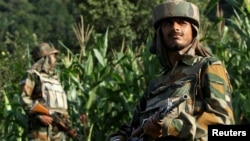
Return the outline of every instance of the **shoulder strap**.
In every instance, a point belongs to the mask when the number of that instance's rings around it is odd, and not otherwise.
[[[197,74],[202,67],[203,67],[204,63],[206,63],[206,62],[208,59],[208,57],[205,57],[201,58],[196,58],[200,60],[201,61],[196,61],[198,62],[194,65],[187,68],[183,70],[183,73],[187,75],[193,74]]]

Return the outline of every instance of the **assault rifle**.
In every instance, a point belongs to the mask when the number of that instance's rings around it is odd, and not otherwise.
[[[170,112],[175,108],[177,107],[188,98],[188,95],[185,94],[181,96],[177,101],[173,102],[170,106],[167,104],[160,108],[158,112],[157,113],[156,112],[154,116],[156,119],[154,120],[161,120]],[[129,137],[128,141],[137,141],[144,136],[143,125],[147,120],[148,119],[144,119],[142,125],[143,126],[140,126],[132,132],[131,136]]]
[[[36,103],[35,103],[31,110],[33,111],[31,112],[35,112],[51,116],[53,118],[53,122],[61,129],[70,137],[74,139],[76,141],[83,141],[82,136],[78,134],[76,130],[70,127],[69,124],[68,120],[64,118],[59,114],[61,113],[56,112],[52,112],[40,103],[38,102]]]

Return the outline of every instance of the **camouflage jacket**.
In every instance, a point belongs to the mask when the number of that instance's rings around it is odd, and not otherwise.
[[[24,78],[21,82],[21,98],[23,107],[27,114],[30,114],[31,109],[34,103],[36,102],[40,102],[52,111],[54,110],[58,112],[63,112],[61,113],[66,114],[67,110],[67,101],[65,92],[58,79],[57,75],[51,75],[46,73],[40,72],[38,72],[34,70],[28,70],[25,77]]]
[[[230,83],[229,76],[225,68],[220,61],[215,58],[209,57],[196,57],[178,61],[173,68],[169,68],[164,74],[150,83],[138,104],[134,113],[131,125],[131,130],[135,129],[141,125],[143,120],[150,116],[162,106],[165,104],[168,98],[174,101],[176,97],[185,94],[189,95],[189,99],[176,108],[168,115],[164,117],[162,129],[163,129],[163,137],[160,139],[153,139],[148,136],[144,136],[144,141],[172,140],[176,141],[180,140],[191,141],[203,141],[207,140],[207,133],[208,125],[219,124],[234,124],[234,120],[231,97],[232,91],[232,87]]]

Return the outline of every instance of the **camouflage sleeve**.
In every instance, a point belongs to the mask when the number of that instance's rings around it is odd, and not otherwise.
[[[31,98],[35,85],[35,75],[28,72],[27,72],[25,76],[20,83],[21,91],[21,103],[26,113],[30,113],[29,112],[33,103],[33,100]]]
[[[202,114],[195,116],[189,114],[185,112],[181,112],[179,117],[174,119],[168,118],[169,117],[164,118],[163,130],[164,136],[175,136],[179,138],[189,138],[192,140],[196,139],[207,140],[207,133],[208,125],[221,124],[235,124],[233,113],[231,97],[232,91],[232,87],[229,78],[228,74],[224,66],[219,63],[214,63],[209,65],[205,67],[201,77],[202,92],[204,103],[204,111]]]
[[[199,125],[200,130],[202,130],[207,131],[207,127],[208,125],[217,124],[235,124],[235,123],[232,104],[232,95],[233,89],[231,85],[229,75],[227,71],[224,66],[220,63],[216,62],[211,65],[208,65],[205,70],[204,73],[202,80],[202,88],[205,105],[205,110],[202,115],[197,118],[197,125]]]

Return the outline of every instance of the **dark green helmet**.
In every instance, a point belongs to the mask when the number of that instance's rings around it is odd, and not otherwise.
[[[158,27],[160,22],[164,19],[174,17],[178,17],[187,18],[191,20],[193,24],[195,24],[199,29],[199,24],[200,20],[199,15],[199,8],[195,5],[192,3],[182,0],[166,0],[166,1],[160,4],[153,9],[153,24],[156,29]]]
[[[31,52],[32,57],[34,61],[36,61],[41,58],[48,55],[55,53],[59,53],[60,52],[56,49],[55,48],[52,44],[46,43],[41,43],[41,44],[34,48]]]

